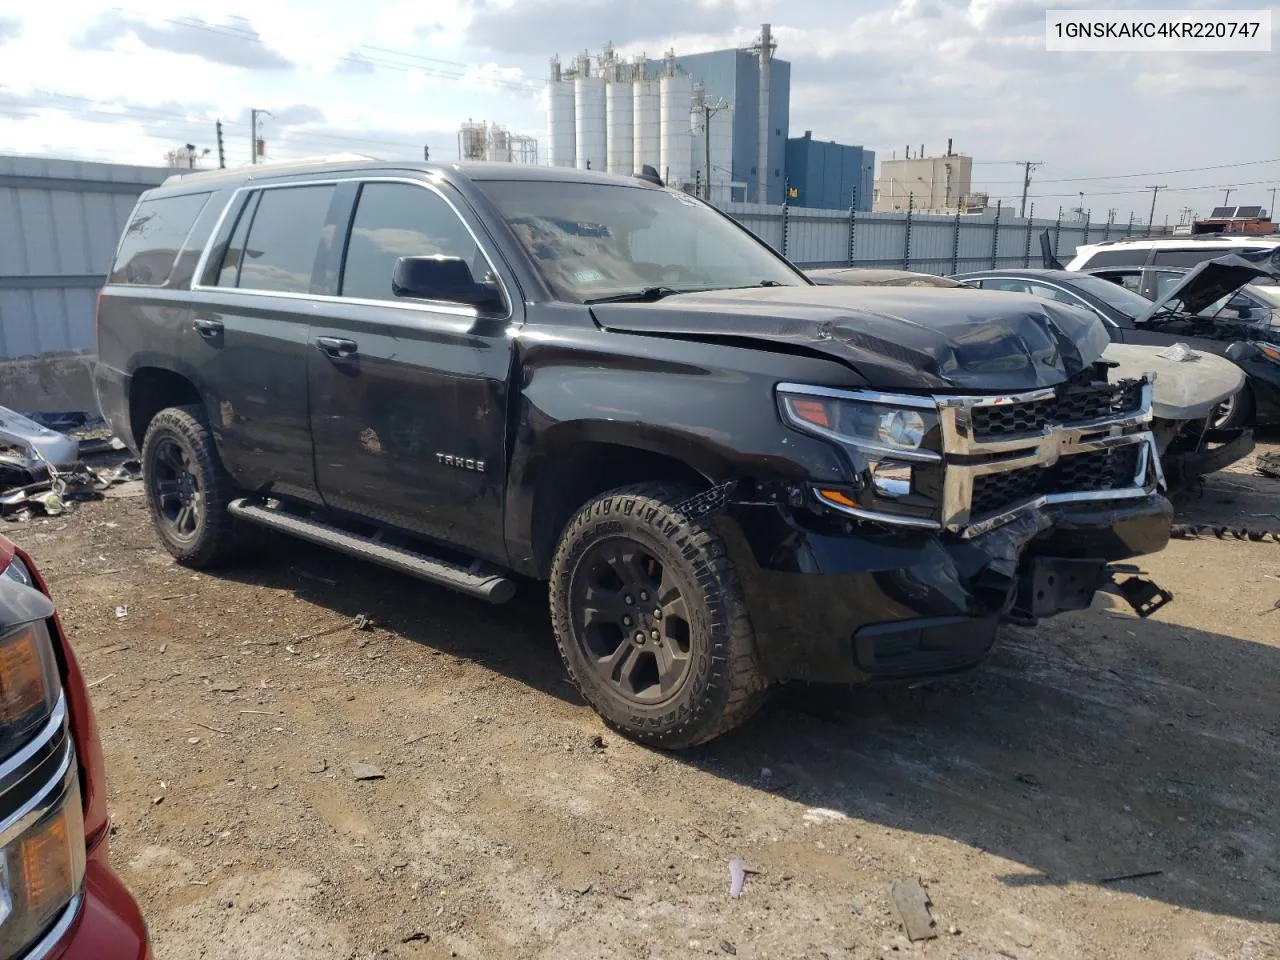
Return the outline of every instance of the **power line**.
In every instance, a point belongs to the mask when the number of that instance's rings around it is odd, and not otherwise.
[[[1057,183],[1088,182],[1156,176],[1160,176],[1184,173],[1201,172],[1272,163],[1280,163],[1280,158],[1246,161],[1235,163],[1182,169],[1103,176],[1042,179],[1041,183]],[[989,180],[984,182],[997,184],[1004,183],[1022,183],[1021,179],[1016,180]],[[1025,161],[1015,161],[1020,165]]]

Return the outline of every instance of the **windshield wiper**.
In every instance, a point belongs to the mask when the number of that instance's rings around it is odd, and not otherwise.
[[[654,302],[675,294],[683,293],[698,292],[694,290],[679,290],[665,286],[652,286],[639,291],[585,300],[584,303],[589,305],[594,304],[618,302]]]

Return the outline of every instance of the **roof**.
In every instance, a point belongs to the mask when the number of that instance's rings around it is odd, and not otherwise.
[[[641,185],[648,183],[636,177],[573,168],[493,162],[436,163],[422,161],[384,161],[356,154],[342,154],[293,161],[244,165],[234,168],[176,173],[165,180],[161,187],[177,187],[189,185],[214,186],[221,184],[265,180],[301,174],[328,174],[360,170],[413,171],[459,175],[473,181],[514,180]]]
[[[1256,244],[1260,241],[1276,243],[1280,243],[1280,235],[1258,235],[1236,234],[1228,235],[1212,233],[1172,237],[1150,238],[1125,238],[1114,240],[1108,240],[1077,246],[1077,253],[1096,249],[1129,246],[1140,246],[1144,248],[1167,249],[1185,248],[1189,245],[1216,244],[1228,247]]]
[[[1003,276],[1053,279],[1066,282],[1077,281],[1083,276],[1090,275],[1079,271],[1071,271],[1040,268],[995,268],[954,274],[954,279],[962,279],[968,277]]]

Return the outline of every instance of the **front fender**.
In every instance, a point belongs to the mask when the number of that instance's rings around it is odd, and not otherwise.
[[[572,350],[563,339],[520,344],[519,364],[520,394],[515,402],[506,516],[507,543],[512,558],[530,557],[541,467],[587,443],[634,449],[676,460],[712,483],[741,477],[764,481],[848,481],[847,469],[834,446],[786,427],[779,417],[773,390],[779,381],[794,380],[835,385],[847,385],[851,372],[836,363],[763,350],[588,331]],[[641,474],[623,481],[652,479]]]

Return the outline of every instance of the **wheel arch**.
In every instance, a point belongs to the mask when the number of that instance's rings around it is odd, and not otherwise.
[[[135,445],[140,451],[148,425],[160,411],[168,407],[198,405],[204,408],[204,400],[193,380],[181,373],[164,366],[143,365],[133,370],[129,383],[128,406],[129,422]]]
[[[731,462],[700,439],[675,430],[643,424],[627,424],[605,421],[581,421],[561,424],[546,433],[535,449],[513,466],[508,508],[508,531],[517,547],[510,552],[522,573],[546,579],[560,533],[581,506],[602,492],[632,483],[652,481],[673,481],[701,491],[734,475]]]

